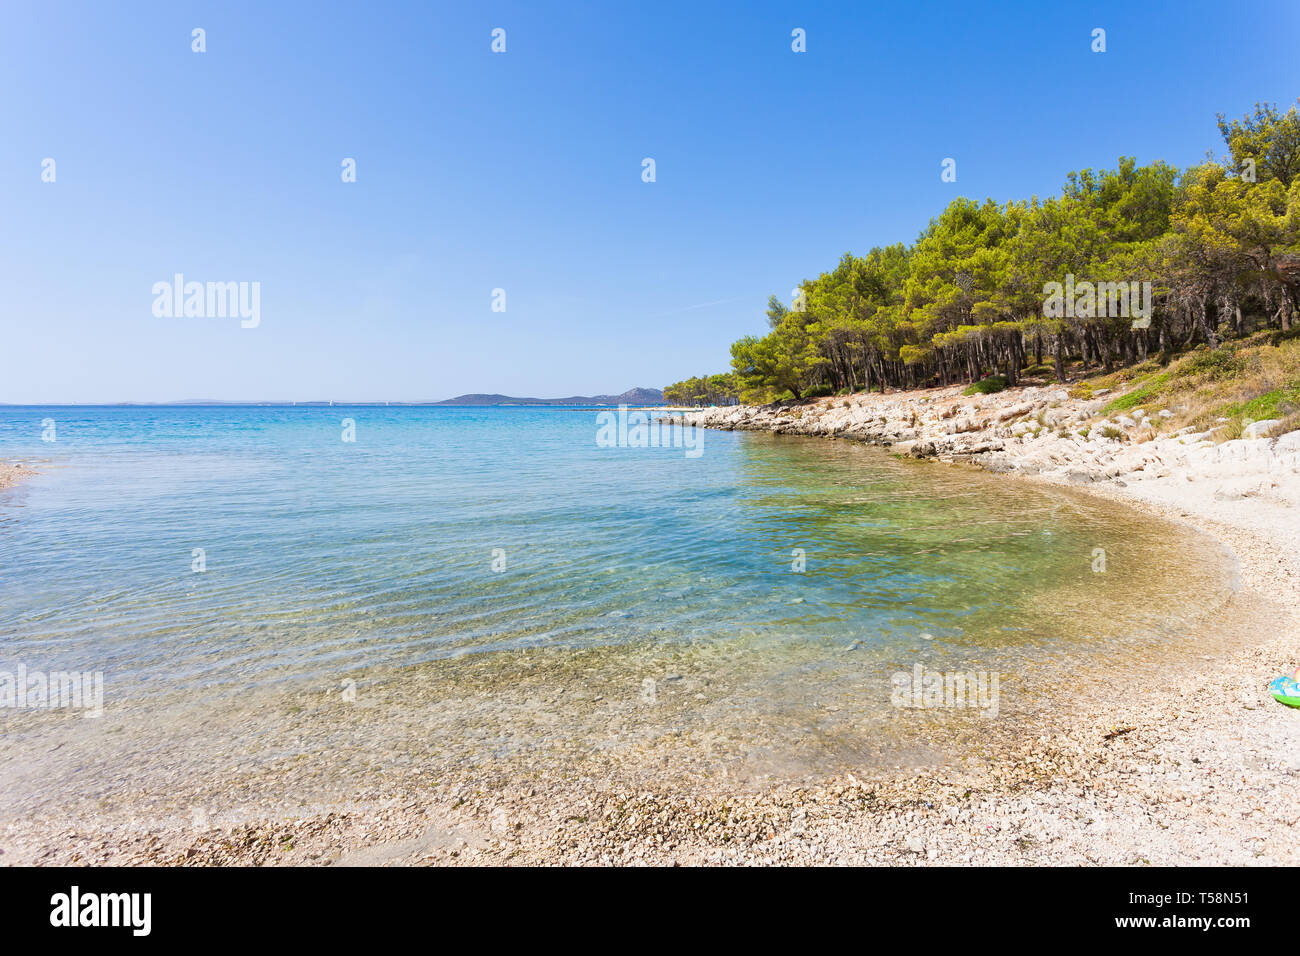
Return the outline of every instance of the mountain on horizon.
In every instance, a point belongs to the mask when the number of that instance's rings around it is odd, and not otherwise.
[[[476,393],[463,395],[442,401],[353,399],[269,400],[184,399],[161,402],[147,401],[121,401],[85,403],[90,406],[277,406],[325,407],[332,406],[425,406],[434,405],[457,406],[526,405],[655,405],[665,402],[662,390],[655,388],[633,388],[619,395],[577,396],[547,399]],[[0,407],[22,407],[21,403],[0,402]],[[81,403],[45,403],[49,405],[68,405],[75,408]]]
[[[658,404],[663,402],[663,391],[656,388],[638,388],[631,389],[619,395],[577,396],[547,399],[476,393],[463,395],[432,404],[441,405],[472,406],[511,405],[637,405]]]

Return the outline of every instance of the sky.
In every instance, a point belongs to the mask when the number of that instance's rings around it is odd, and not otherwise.
[[[1300,2],[1281,0],[1239,8],[1202,2],[774,3],[81,3],[5,0],[0,30],[0,402],[33,404],[187,400],[437,400],[472,391],[538,397],[610,393],[728,369],[730,342],[766,330],[765,301],[832,267],[843,253],[914,239],[954,197],[1006,199],[1055,194],[1071,169],[1113,167],[1121,154],[1191,166],[1223,148],[1214,117],[1300,97]],[[258,282],[257,325],[233,317],[155,315],[156,282]],[[956,160],[956,182],[941,181],[943,159]],[[1106,52],[1092,52],[1093,29],[1105,29]],[[793,52],[792,30],[805,30],[806,52]],[[643,182],[643,159],[655,160],[655,182]],[[496,28],[505,30],[505,53],[491,51]],[[346,158],[355,160],[356,182],[342,181]],[[204,30],[205,52],[193,52],[193,29]],[[504,311],[493,311],[493,289],[505,289]]]

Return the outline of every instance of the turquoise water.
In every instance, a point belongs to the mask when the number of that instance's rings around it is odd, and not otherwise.
[[[27,460],[40,474],[0,494],[0,669],[103,671],[104,719],[86,720],[68,712],[0,708],[7,746],[0,758],[0,809],[19,814],[76,798],[132,809],[151,792],[222,803],[234,779],[245,798],[346,800],[377,774],[460,773],[503,762],[549,777],[618,758],[632,776],[727,780],[810,775],[876,761],[936,761],[951,731],[979,741],[993,724],[1016,729],[1037,698],[1053,705],[1080,696],[1085,680],[1123,688],[1112,667],[1205,639],[1200,619],[1226,602],[1237,584],[1220,551],[1205,539],[1066,489],[1046,489],[968,468],[904,460],[859,444],[748,433],[704,432],[698,458],[679,448],[600,447],[594,409],[341,407],[0,408],[0,458]],[[913,711],[893,706],[890,678],[917,668],[1000,673],[999,722],[962,710]],[[345,418],[355,422],[355,442],[342,441]]]
[[[875,448],[744,433],[703,432],[703,454],[692,459],[677,448],[598,448],[593,409],[338,407],[0,408],[0,455],[37,462],[41,475],[0,497],[0,662],[104,670],[111,685],[147,693],[150,688],[310,678],[365,664],[403,665],[468,652],[632,642],[708,643],[745,633],[780,644],[887,649],[913,645],[1042,649],[1174,629],[1179,613],[1214,601],[1232,586],[1217,565],[1195,566],[1179,541],[1160,545],[1133,517],[1093,503],[961,469],[895,460]],[[1107,573],[1092,572],[1096,547],[1107,550]],[[345,419],[355,420],[355,442],[341,441]],[[54,420],[56,441],[41,441],[45,419]],[[202,549],[205,570],[194,572],[195,548]]]

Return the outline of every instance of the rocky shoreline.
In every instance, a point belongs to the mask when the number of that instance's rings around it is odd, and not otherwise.
[[[1241,439],[1217,443],[1213,431],[1197,431],[1188,426],[1170,434],[1163,428],[1168,410],[1151,417],[1141,408],[1106,417],[1102,411],[1115,396],[1106,389],[1087,399],[1072,398],[1064,388],[1030,386],[987,395],[964,396],[961,385],[931,390],[753,406],[716,407],[684,413],[677,421],[697,427],[851,439],[889,447],[895,453],[944,461],[970,461],[992,470],[1076,484],[1110,481],[1123,488],[1130,481],[1176,480],[1212,486],[1212,494],[1227,499],[1263,496],[1283,500],[1289,505],[1300,504],[1300,431],[1274,439],[1262,437],[1274,422],[1253,423]]]

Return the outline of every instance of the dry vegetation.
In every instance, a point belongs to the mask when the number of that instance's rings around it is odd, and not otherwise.
[[[1236,342],[1226,342],[1214,351],[1202,345],[1165,364],[1156,359],[1109,374],[1086,378],[1071,389],[1072,396],[1086,398],[1108,389],[1120,393],[1104,408],[1105,414],[1122,415],[1141,408],[1148,414],[1149,437],[1190,427],[1198,431],[1214,431],[1214,439],[1221,441],[1240,438],[1251,422],[1279,420],[1269,433],[1272,438],[1300,428],[1300,338],[1267,330]],[[1171,417],[1159,418],[1160,410],[1169,410]]]

